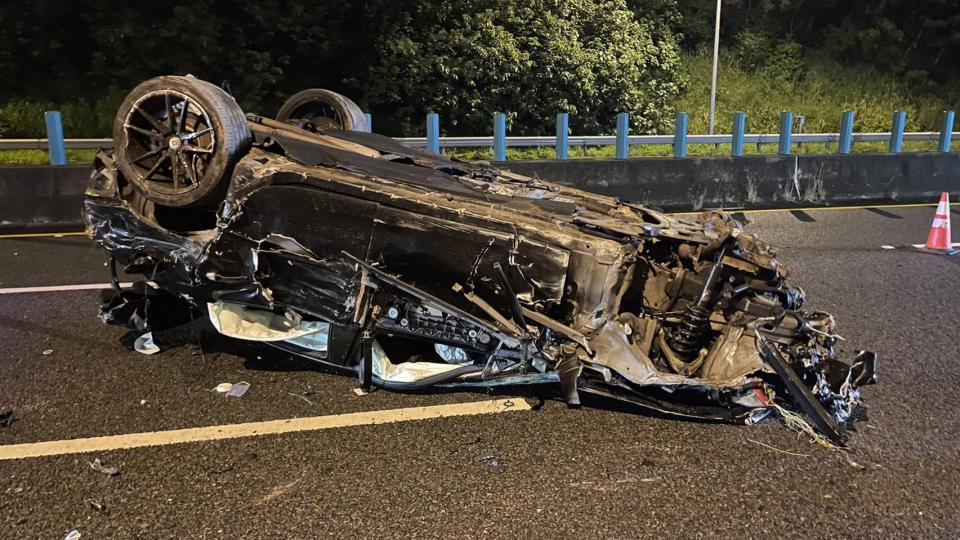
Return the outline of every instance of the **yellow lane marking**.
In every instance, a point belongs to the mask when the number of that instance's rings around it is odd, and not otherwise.
[[[513,398],[442,405],[340,414],[334,415],[215,426],[55,441],[6,445],[0,446],[0,460],[8,460],[81,453],[109,451],[144,447],[228,439],[368,425],[374,425],[449,417],[492,414],[531,410],[531,406],[522,398]]]
[[[40,293],[45,292],[79,291],[77,290],[103,290],[112,288],[112,283],[101,283],[97,284],[81,284],[73,285],[51,286],[1,288],[0,289],[0,295],[9,294]],[[122,282],[118,284],[122,288],[133,286],[133,282]]]
[[[56,233],[33,233],[11,234],[0,235],[0,239],[32,238],[43,238],[50,237],[55,238],[79,236],[86,236],[86,232],[60,232]]]
[[[881,204],[854,206],[811,207],[774,209],[741,209],[731,208],[722,210],[732,213],[745,213],[743,214],[801,211],[805,212],[814,211],[826,211],[847,210],[870,209],[874,208],[883,209],[931,207],[936,207],[938,203],[917,203],[915,204],[890,204],[892,205]],[[671,215],[697,215],[704,211],[698,211],[696,212],[683,212],[671,213]],[[960,203],[951,203],[951,206],[958,206]]]

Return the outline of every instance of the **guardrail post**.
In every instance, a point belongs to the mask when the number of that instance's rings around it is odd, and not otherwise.
[[[744,145],[746,130],[746,120],[747,116],[745,112],[736,112],[734,116],[733,127],[731,152],[731,156],[736,157],[742,157],[744,154]]]
[[[949,110],[951,111],[944,111],[938,146],[939,152],[944,153],[950,153],[952,144],[952,135],[955,118],[955,111]]]
[[[371,113],[364,113],[364,115],[366,126],[366,132],[371,133],[372,133],[372,117]]]
[[[439,135],[440,131],[439,126],[439,116],[435,113],[429,113],[426,118],[427,140],[427,152],[439,153],[440,149],[439,144]]]
[[[677,114],[675,124],[674,145],[674,157],[682,159],[687,157],[687,139],[689,119],[688,114],[682,112]]]
[[[627,159],[629,150],[629,143],[628,139],[629,131],[629,114],[625,112],[617,114],[616,129],[616,159]]]
[[[848,155],[851,153],[853,144],[853,132],[855,120],[855,111],[845,111],[842,113],[838,147],[838,153],[844,155]]]
[[[907,118],[905,111],[896,111],[893,116],[893,119],[889,144],[889,153],[901,153],[903,148],[903,137]]]
[[[555,147],[557,160],[567,160],[569,147],[568,145],[569,123],[568,113],[558,113],[556,119],[556,145]]]
[[[506,122],[506,115],[503,113],[496,113],[494,120],[494,161],[506,161],[507,157],[506,150],[506,133],[507,129]]]
[[[779,154],[782,155],[790,155],[792,151],[792,134],[794,119],[794,112],[784,111],[786,112],[781,112],[780,119]]]
[[[45,113],[45,119],[47,135],[49,155],[51,165],[62,166],[67,164],[65,143],[61,115],[59,111],[49,111]]]

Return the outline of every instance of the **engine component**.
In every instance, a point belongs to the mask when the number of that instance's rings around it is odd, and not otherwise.
[[[687,308],[681,317],[681,321],[670,335],[669,344],[675,355],[685,362],[690,362],[698,357],[700,350],[709,337],[710,327],[709,318],[711,313],[709,306],[713,299],[712,292],[718,281],[726,248],[725,244],[719,251],[716,263],[712,266],[702,290],[696,301]]]

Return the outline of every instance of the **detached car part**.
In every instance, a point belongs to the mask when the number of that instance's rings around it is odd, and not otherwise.
[[[559,382],[565,400],[573,406],[584,392],[621,400],[672,416],[750,423],[786,406],[798,408],[818,431],[839,445],[844,441],[843,426],[860,402],[860,388],[875,381],[876,354],[862,352],[851,364],[837,360],[835,322],[828,313],[803,311],[804,292],[787,284],[788,272],[771,248],[722,212],[704,212],[692,220],[669,216],[641,206],[496,169],[486,164],[468,163],[413,149],[389,138],[366,132],[361,110],[347,98],[325,90],[302,91],[281,107],[278,119],[243,114],[231,96],[214,85],[188,77],[156,77],[137,86],[120,107],[115,125],[115,149],[99,152],[84,203],[87,231],[126,272],[142,274],[157,287],[118,292],[101,310],[104,320],[146,328],[159,325],[156,306],[182,303],[209,317],[217,330],[235,338],[262,342],[360,375],[369,384],[393,389],[526,383]]]

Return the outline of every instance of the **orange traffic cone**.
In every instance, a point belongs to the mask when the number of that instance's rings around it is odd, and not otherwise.
[[[940,199],[931,227],[925,246],[924,244],[925,251],[933,251],[953,254],[950,221],[949,198],[949,193],[943,192]]]

